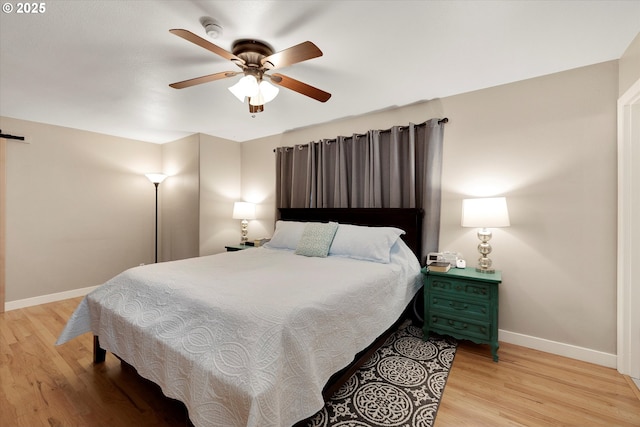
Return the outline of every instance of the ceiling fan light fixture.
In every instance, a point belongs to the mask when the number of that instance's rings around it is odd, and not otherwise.
[[[254,75],[246,75],[240,79],[237,83],[232,86],[228,88],[241,102],[244,102],[245,97],[250,97],[254,96],[259,92],[259,88],[257,80]]]
[[[249,97],[249,105],[256,106],[264,105],[266,102],[260,90],[255,96]]]
[[[279,88],[268,82],[264,80],[262,80],[259,85],[259,91],[264,100],[264,104],[270,102],[277,96],[279,92]]]
[[[276,97],[279,92],[279,89],[266,81],[262,80],[259,85],[259,90],[255,95],[250,97],[250,105],[258,106],[259,105],[263,105],[271,101]]]

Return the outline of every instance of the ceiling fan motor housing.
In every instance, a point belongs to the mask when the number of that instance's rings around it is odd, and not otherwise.
[[[273,55],[274,51],[272,47],[265,43],[260,41],[249,39],[241,39],[234,42],[232,46],[232,53],[238,57],[245,61],[245,66],[251,68],[262,68],[262,59],[269,56]]]

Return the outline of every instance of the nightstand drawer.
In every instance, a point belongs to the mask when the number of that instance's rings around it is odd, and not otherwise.
[[[464,296],[476,299],[480,299],[489,300],[491,296],[491,286],[477,281],[469,281],[457,279],[450,279],[446,277],[434,276],[428,283],[432,291],[445,293],[449,293],[451,295],[457,295]]]
[[[466,299],[457,298],[457,295],[452,295],[451,293],[439,292],[433,292],[428,296],[430,309],[447,313],[448,312],[456,316],[472,317],[481,320],[490,320],[490,303],[488,300]]]
[[[450,316],[444,313],[431,311],[428,318],[429,327],[441,333],[445,334],[450,333],[453,337],[486,340],[491,339],[491,324],[488,322],[479,321],[452,315]]]

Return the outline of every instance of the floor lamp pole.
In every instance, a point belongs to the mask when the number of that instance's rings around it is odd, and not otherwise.
[[[168,176],[161,173],[149,173],[144,175],[154,184],[155,188],[155,263],[159,262],[158,261],[158,185]]]
[[[155,188],[155,263],[159,262],[158,261],[158,190],[159,182],[154,182]]]

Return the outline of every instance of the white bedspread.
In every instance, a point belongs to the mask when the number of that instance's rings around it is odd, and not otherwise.
[[[285,427],[314,414],[323,407],[322,389],[332,374],[349,364],[357,353],[366,347],[395,321],[420,287],[420,268],[417,259],[395,254],[391,265],[336,257],[312,258],[295,255],[290,251],[259,248],[185,260],[148,265],[127,270],[92,292],[82,301],[56,343],[61,344],[85,332],[99,334],[101,347],[118,355],[136,368],[140,375],[157,383],[166,395],[184,401],[194,426],[270,426]]]

